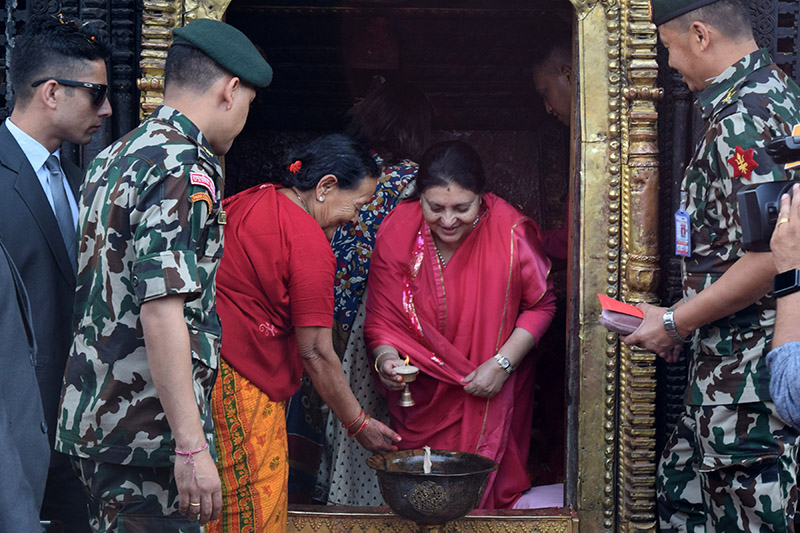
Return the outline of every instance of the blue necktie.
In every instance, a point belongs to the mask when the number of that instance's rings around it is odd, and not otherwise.
[[[65,188],[65,179],[60,167],[59,160],[55,155],[50,155],[46,161],[45,165],[49,173],[49,181],[54,203],[56,217],[67,252],[70,259],[70,263],[74,272],[76,271],[77,253],[77,241],[76,230]]]

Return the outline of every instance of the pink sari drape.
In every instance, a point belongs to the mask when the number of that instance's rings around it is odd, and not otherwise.
[[[369,351],[384,343],[395,347],[422,371],[410,388],[417,405],[408,409],[397,406],[399,393],[385,390],[394,429],[403,437],[402,449],[429,447],[462,451],[488,456],[500,464],[498,471],[490,477],[481,508],[509,508],[530,484],[526,470],[532,419],[534,360],[528,356],[508,379],[497,396],[489,400],[464,393],[461,379],[495,354],[517,326],[528,330],[537,341],[548,327],[556,308],[548,279],[550,263],[544,254],[537,225],[504,201],[491,194],[485,194],[480,221],[456,251],[444,270],[439,266],[431,234],[417,201],[401,204],[385,220],[379,232],[371,266],[365,330]]]

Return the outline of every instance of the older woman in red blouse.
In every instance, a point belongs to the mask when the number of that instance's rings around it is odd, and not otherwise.
[[[286,526],[288,465],[284,402],[298,390],[304,368],[330,409],[362,446],[374,452],[395,450],[399,435],[363,411],[349,388],[332,344],[334,259],[329,240],[338,225],[355,219],[362,205],[371,198],[376,186],[377,167],[371,156],[345,135],[328,135],[313,142],[292,160],[286,188],[264,183],[234,196],[224,202],[228,222],[225,232],[225,252],[217,276],[217,307],[223,329],[219,380],[214,389],[212,404],[223,493],[223,511],[220,520],[209,525],[209,531],[284,531]]]

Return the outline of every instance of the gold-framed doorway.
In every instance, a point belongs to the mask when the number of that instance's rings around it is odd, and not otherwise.
[[[568,342],[570,370],[568,421],[568,457],[564,508],[550,511],[477,513],[453,525],[457,531],[655,531],[655,355],[623,346],[600,325],[597,292],[632,302],[656,300],[659,271],[658,242],[658,161],[655,102],[662,94],[655,84],[657,73],[655,28],[650,22],[650,0],[570,0],[574,9],[573,26],[575,38],[571,161],[573,213],[570,262],[568,330],[574,332]],[[137,85],[141,92],[140,114],[145,117],[160,103],[163,93],[163,68],[172,29],[198,17],[222,18],[230,0],[144,0],[141,34],[140,78]],[[355,508],[336,513],[318,509],[290,510],[289,531],[417,531],[412,524],[391,515]]]

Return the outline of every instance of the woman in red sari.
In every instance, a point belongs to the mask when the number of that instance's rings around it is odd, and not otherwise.
[[[556,308],[548,279],[550,264],[544,252],[538,225],[492,193],[483,193],[485,178],[478,154],[462,141],[447,141],[432,146],[422,158],[417,178],[418,201],[401,203],[385,220],[378,233],[371,269],[365,334],[389,407],[392,426],[403,439],[399,446],[407,450],[424,446],[475,453],[494,459],[501,467],[490,476],[480,508],[510,508],[530,485],[526,470],[532,421],[534,360],[525,357],[548,328]],[[407,409],[396,403],[403,385],[395,370],[407,356],[421,372],[410,388],[417,405]]]

